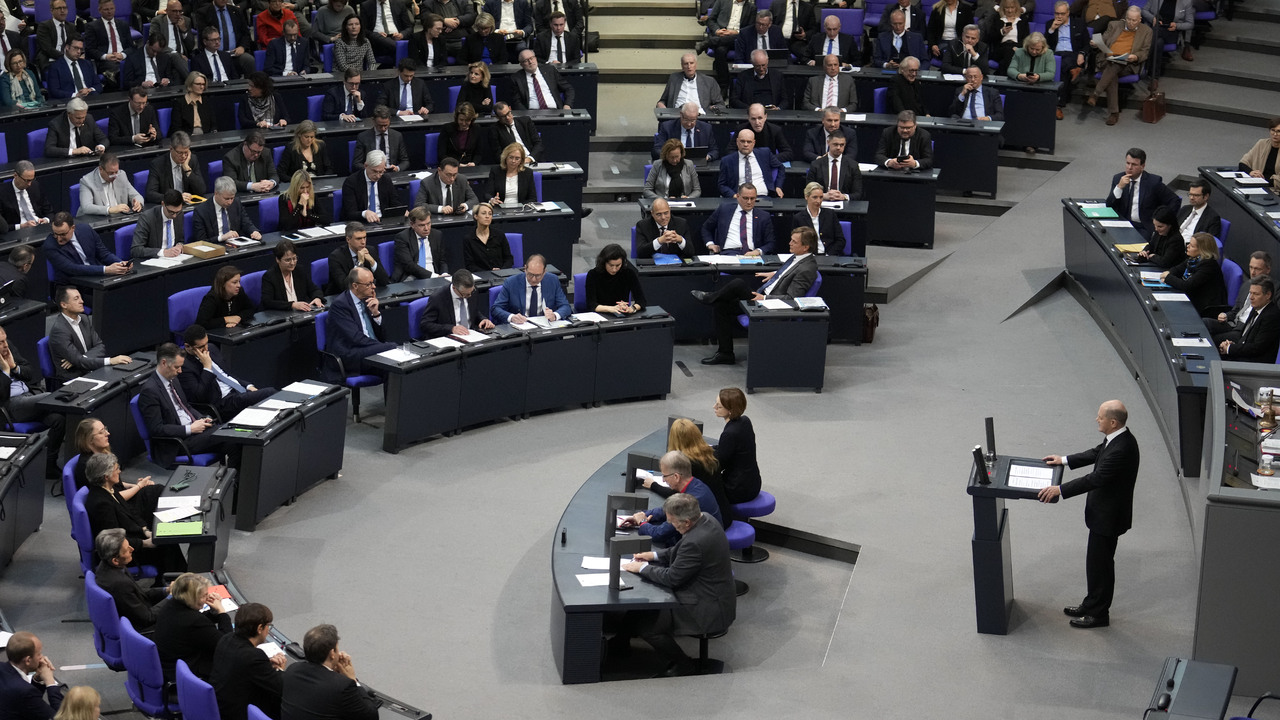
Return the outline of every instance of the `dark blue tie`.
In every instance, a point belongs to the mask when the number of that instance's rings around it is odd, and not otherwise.
[[[531,286],[531,291],[527,316],[533,316],[538,313],[539,299],[539,294],[538,296],[539,286]]]

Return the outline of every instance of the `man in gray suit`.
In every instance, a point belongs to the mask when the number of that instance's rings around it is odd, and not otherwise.
[[[809,80],[804,93],[801,108],[811,108],[815,110],[821,110],[827,107],[838,107],[842,110],[850,112],[856,110],[857,105],[856,92],[852,78],[848,75],[840,74],[840,59],[838,55],[830,54],[823,57],[823,74],[813,77]]]
[[[401,133],[390,128],[392,112],[386,105],[378,105],[373,112],[373,128],[362,132],[357,136],[352,165],[353,171],[364,168],[365,158],[370,150],[382,150],[387,156],[387,170],[394,172],[407,171],[409,167],[409,155]]]
[[[459,163],[457,159],[447,157],[442,160],[438,171],[434,177],[422,179],[415,201],[415,207],[424,205],[431,214],[464,214],[471,210],[478,202],[478,198],[465,179],[458,183]]]
[[[667,519],[681,535],[680,539],[670,548],[636,554],[633,561],[623,565],[623,569],[638,574],[644,579],[672,590],[679,604],[678,608],[659,611],[640,620],[639,635],[672,663],[665,673],[668,677],[694,673],[694,664],[677,643],[675,635],[693,635],[722,632],[730,626],[736,617],[736,598],[728,542],[721,524],[708,514],[702,512],[695,497],[678,492],[667,499],[663,507]],[[677,450],[663,456],[661,463],[664,471],[682,460],[685,468],[689,468],[689,461]]]
[[[670,74],[663,94],[655,105],[660,108],[681,107],[690,101],[698,106],[700,114],[708,112],[712,107],[724,105],[721,90],[717,82],[709,76],[697,73],[697,56],[693,53],[686,53],[681,58],[681,71]]]
[[[52,321],[49,330],[49,348],[54,365],[56,379],[64,383],[97,368],[128,363],[133,359],[126,355],[108,356],[104,344],[89,321],[83,317],[84,304],[79,290],[71,286],[63,286],[59,291],[56,299],[61,311]]]
[[[131,257],[137,259],[161,256],[166,257],[176,257],[181,254],[185,240],[182,214],[184,205],[182,193],[171,188],[165,192],[160,206],[149,209],[139,217],[133,238],[131,249]]]
[[[249,193],[266,193],[274,189],[279,183],[279,177],[271,153],[264,151],[266,147],[265,137],[260,130],[251,130],[246,135],[242,144],[231,149],[223,157],[222,176],[234,178],[238,187]]]
[[[79,193],[80,205],[76,217],[99,215],[106,216],[142,211],[143,198],[133,186],[126,174],[119,169],[119,158],[115,154],[107,152],[101,156],[98,167],[83,176],[80,181]]]

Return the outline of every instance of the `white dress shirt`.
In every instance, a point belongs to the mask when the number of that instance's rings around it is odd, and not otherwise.
[[[747,211],[744,218],[742,207],[735,208],[725,239],[722,250],[738,249],[742,252],[748,252],[751,248],[743,246],[740,241],[741,229],[741,223],[745,221],[746,225],[746,235],[750,244],[753,234],[753,212]]]

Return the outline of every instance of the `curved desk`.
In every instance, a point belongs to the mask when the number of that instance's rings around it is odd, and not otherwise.
[[[1209,363],[1219,358],[1216,347],[1175,347],[1173,338],[1198,337],[1209,339],[1209,332],[1190,302],[1168,302],[1155,299],[1153,292],[1142,285],[1138,270],[1157,268],[1127,266],[1113,244],[1145,243],[1135,228],[1103,227],[1098,220],[1086,218],[1078,204],[1086,200],[1063,199],[1064,248],[1069,289],[1095,320],[1140,385],[1158,424],[1175,466],[1188,478],[1200,475]],[[1187,358],[1188,354],[1202,355],[1201,359]]]
[[[12,448],[12,455],[0,462],[0,569],[8,566],[17,550],[28,537],[40,528],[43,521],[45,480],[44,475],[46,452],[57,452],[59,448],[47,447],[47,436],[43,434],[26,435],[0,432],[0,447]]]
[[[1268,212],[1280,213],[1280,205],[1263,206],[1249,200],[1248,196],[1241,194],[1242,189],[1268,186],[1242,185],[1232,179],[1221,177],[1220,172],[1235,173],[1236,167],[1206,167],[1198,168],[1201,177],[1211,185],[1210,206],[1219,213],[1223,220],[1231,223],[1230,231],[1226,235],[1223,244],[1224,254],[1245,269],[1246,277],[1251,252],[1261,250],[1267,252],[1274,258],[1280,257],[1280,218],[1269,217]],[[1268,190],[1264,197],[1276,198],[1274,191]]]

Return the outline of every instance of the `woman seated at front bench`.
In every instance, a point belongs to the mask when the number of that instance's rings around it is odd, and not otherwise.
[[[294,243],[288,240],[283,240],[274,247],[275,266],[267,270],[263,277],[261,289],[261,299],[264,310],[292,310],[305,311],[310,309],[323,307],[322,294],[311,278],[309,265],[300,262]]]
[[[1216,241],[1209,233],[1196,233],[1186,247],[1186,259],[1161,275],[1161,280],[1174,289],[1187,295],[1201,317],[1210,315],[1210,308],[1227,305],[1225,282],[1218,256]]]
[[[235,327],[249,320],[256,311],[256,306],[243,290],[241,286],[241,272],[232,265],[220,267],[215,275],[211,289],[203,298],[197,312],[195,324],[206,328]]]

